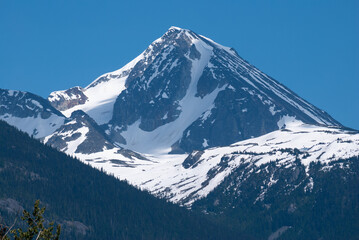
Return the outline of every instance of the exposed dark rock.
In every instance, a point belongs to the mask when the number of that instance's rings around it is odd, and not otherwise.
[[[58,110],[51,106],[49,102],[39,96],[28,92],[16,91],[12,90],[0,89],[0,116],[8,114],[12,116],[20,118],[35,117],[40,117],[43,119],[47,119],[53,114],[63,117],[63,115]]]
[[[144,58],[138,62],[129,74],[126,83],[127,89],[119,95],[114,106],[113,118],[109,124],[113,127],[109,127],[111,139],[120,143],[127,144],[120,134],[137,121],[140,129],[149,132],[178,119],[182,112],[180,103],[187,91],[190,91],[191,73],[200,70],[195,68],[192,61],[202,61],[202,57],[193,40],[199,41],[211,48],[213,53],[199,78],[196,88],[196,96],[202,99],[221,88],[216,97],[212,107],[195,120],[184,132],[181,139],[172,146],[172,153],[186,152],[205,149],[209,147],[224,146],[246,139],[259,136],[278,129],[278,121],[284,116],[294,116],[298,120],[311,124],[323,123],[335,125],[341,125],[324,112],[303,100],[294,93],[273,79],[264,74],[244,60],[233,50],[225,49],[201,36],[187,30],[171,29],[158,41],[153,43],[144,53]]]
[[[204,152],[202,151],[196,151],[192,153],[183,161],[182,166],[186,169],[190,168],[190,167],[194,166],[201,157]]]

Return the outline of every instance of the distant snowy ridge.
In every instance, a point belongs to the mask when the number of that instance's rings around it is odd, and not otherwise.
[[[309,191],[316,184],[308,170],[311,163],[322,163],[322,171],[330,171],[334,164],[338,164],[342,167],[346,167],[345,162],[335,163],[339,160],[343,160],[359,155],[359,131],[346,130],[342,128],[319,126],[306,124],[289,115],[284,116],[276,123],[280,129],[259,137],[237,142],[229,146],[210,148],[203,151],[195,151],[190,154],[139,154],[112,143],[110,139],[100,127],[85,113],[81,111],[74,112],[70,117],[66,119],[43,99],[33,94],[17,91],[1,90],[0,118],[38,138],[44,138],[44,142],[51,145],[68,154],[77,157],[82,161],[96,168],[101,169],[140,188],[147,189],[155,195],[166,198],[173,202],[190,206],[197,200],[205,197],[217,187],[225,178],[238,169],[245,167],[247,174],[255,173],[260,166],[270,163],[275,163],[277,167],[293,168],[298,160],[307,168],[306,172],[309,183],[302,191]],[[266,189],[276,184],[275,180],[268,178],[266,186],[258,197],[258,201],[265,199]],[[206,145],[206,140],[201,144]]]
[[[145,155],[148,160],[136,159],[127,160],[118,156],[114,149],[106,150],[101,153],[87,154],[73,154],[83,161],[127,181],[136,186],[150,191],[155,195],[167,198],[173,202],[190,205],[195,201],[206,196],[222,182],[224,178],[241,166],[245,166],[249,169],[273,162],[279,167],[291,167],[299,157],[303,165],[309,168],[310,163],[321,162],[324,166],[323,170],[327,171],[331,168],[330,164],[340,159],[345,159],[355,156],[359,156],[359,132],[332,127],[323,127],[305,124],[299,121],[289,121],[284,128],[259,137],[235,143],[227,147],[213,148],[202,151],[195,151],[189,155],[185,154],[179,155],[172,154],[168,155]],[[113,159],[121,160],[116,163]],[[311,174],[307,173],[309,179]]]
[[[0,119],[5,121],[23,131],[36,138],[42,138],[53,133],[56,130],[64,123],[65,117],[58,111],[54,108],[44,99],[31,93],[19,91],[0,89]]]

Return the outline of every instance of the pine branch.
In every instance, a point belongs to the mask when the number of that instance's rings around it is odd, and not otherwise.
[[[9,233],[16,223],[17,219],[16,218],[14,222],[5,234],[1,239],[2,240],[4,240],[7,234]]]

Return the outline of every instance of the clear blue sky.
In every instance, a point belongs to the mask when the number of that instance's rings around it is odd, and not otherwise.
[[[0,0],[0,88],[14,89],[28,91],[46,97],[52,91],[65,89],[78,85],[84,87],[101,74],[118,69],[138,55],[154,40],[159,37],[172,25],[189,29],[213,39],[223,45],[234,47],[239,53],[244,58],[267,74],[273,77],[313,104],[326,111],[346,126],[359,129],[359,0],[298,0],[196,1],[192,0],[172,1],[128,1],[56,0]]]

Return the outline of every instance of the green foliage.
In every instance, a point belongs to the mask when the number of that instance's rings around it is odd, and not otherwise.
[[[14,223],[11,227],[5,226],[4,224],[0,224],[0,240],[8,240],[12,239],[17,240],[59,240],[61,228],[59,224],[57,226],[55,234],[53,234],[54,226],[53,222],[50,223],[48,228],[45,228],[43,215],[45,211],[45,207],[40,209],[39,205],[41,201],[37,200],[34,205],[34,209],[31,215],[27,210],[23,210],[23,216],[20,218],[26,223],[26,229],[24,230],[20,227],[21,228],[10,230],[16,224],[16,219]]]
[[[23,210],[23,215],[21,219],[26,222],[28,226],[25,232],[22,228],[11,230],[11,232],[14,236],[14,240],[30,240],[34,239],[53,240],[59,240],[60,232],[61,228],[60,225],[57,226],[55,235],[53,234],[54,226],[54,222],[50,223],[48,228],[45,228],[44,223],[43,213],[45,212],[45,207],[41,208],[39,206],[40,202],[41,201],[37,200],[34,205],[34,209],[31,215],[27,210]]]
[[[0,223],[0,239],[3,240],[9,240],[8,236],[7,238],[8,230],[9,230],[7,226],[2,223]]]

